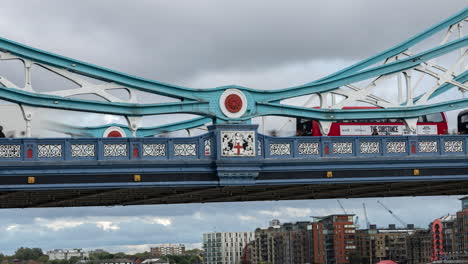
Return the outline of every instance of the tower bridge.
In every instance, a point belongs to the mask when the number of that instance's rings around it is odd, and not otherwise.
[[[136,77],[40,50],[0,38],[0,60],[19,60],[24,67],[25,84],[18,86],[0,74],[0,99],[19,105],[25,125],[25,138],[0,139],[0,208],[81,206],[236,201],[418,195],[465,194],[468,183],[468,135],[416,135],[418,116],[468,108],[468,99],[463,96],[468,88],[465,62],[468,40],[463,34],[463,26],[468,20],[468,7],[421,33],[385,51],[321,79],[297,86],[273,90],[262,90],[232,85],[206,89],[188,88]],[[324,137],[274,137],[261,134],[251,120],[265,116],[282,116],[316,120],[323,135],[328,135],[332,121],[389,118],[403,120],[409,135]],[[82,112],[124,116],[127,124],[106,124],[98,126],[83,126],[50,122],[50,129],[73,136],[65,138],[35,138],[33,124],[38,108],[59,109],[69,112]],[[33,67],[41,67],[77,85],[75,90],[37,91],[31,72]],[[148,127],[140,126],[144,117],[177,114],[197,115],[182,121]],[[195,128],[207,125],[207,133],[193,137],[153,137],[164,133]],[[150,103],[139,103],[147,95],[157,95],[172,98]],[[442,39],[430,48],[417,49],[434,35]],[[373,105],[372,109],[342,109],[355,104]],[[128,99],[119,98],[114,92],[123,89],[129,94]],[[84,94],[96,99],[79,99]],[[314,107],[313,102],[318,102],[319,107]]]

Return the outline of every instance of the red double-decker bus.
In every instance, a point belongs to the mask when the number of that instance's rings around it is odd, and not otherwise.
[[[369,136],[378,134],[379,135],[405,135],[410,134],[402,120],[393,118],[384,118],[380,119],[347,120],[340,120],[332,123],[328,136]],[[435,113],[418,117],[417,128],[417,135],[440,135],[448,133],[448,126],[446,117],[444,113]],[[322,136],[318,122],[314,120],[302,119],[297,119],[296,124],[297,136]],[[345,107],[342,109],[377,109],[377,107]]]

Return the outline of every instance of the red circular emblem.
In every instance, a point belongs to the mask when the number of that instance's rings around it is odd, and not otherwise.
[[[227,110],[232,113],[236,113],[240,111],[242,108],[243,104],[242,100],[240,96],[236,94],[231,94],[227,96],[224,103]]]
[[[118,131],[114,131],[116,130],[112,131],[109,133],[108,133],[107,137],[122,137],[122,134]]]

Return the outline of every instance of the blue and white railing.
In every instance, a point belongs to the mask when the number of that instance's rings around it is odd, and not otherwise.
[[[218,155],[221,147],[214,133],[208,133],[197,137],[185,138],[82,138],[78,139],[64,138],[36,139],[32,138],[18,139],[0,139],[0,161],[73,161],[96,160],[152,160],[156,161],[179,160],[232,160],[292,159],[351,158],[357,158],[407,156],[429,156],[468,155],[468,136],[410,136],[336,137],[288,137],[282,138],[265,136],[257,133],[255,156],[251,157],[227,157]]]

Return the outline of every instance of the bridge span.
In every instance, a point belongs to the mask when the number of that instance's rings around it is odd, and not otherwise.
[[[326,137],[272,137],[259,134],[255,125],[218,125],[210,127],[209,133],[192,138],[116,138],[0,139],[0,207],[46,207],[149,204],[299,199],[346,198],[388,196],[465,194],[468,183],[468,136],[418,136]],[[240,137],[244,145],[231,146],[227,139]]]
[[[428,130],[434,136],[418,136],[418,119],[424,116],[468,108],[468,70],[466,66],[468,39],[463,30],[468,22],[468,7],[393,47],[325,77],[296,86],[277,89],[258,89],[233,85],[202,89],[174,85],[130,75],[37,49],[0,37],[0,61],[18,61],[25,76],[24,83],[16,83],[0,74],[0,99],[17,105],[24,123],[21,139],[0,139],[0,208],[118,205],[332,198],[419,195],[465,194],[468,181],[468,136],[443,135],[448,131]],[[332,123],[361,120],[397,120],[410,136],[308,137],[271,137],[258,133],[254,121],[267,116],[280,116],[317,122],[322,135],[330,135]],[[43,110],[79,114],[111,115],[125,120],[125,124],[85,124],[79,117],[55,121]],[[44,69],[53,76],[76,85],[75,89],[60,87],[37,88],[36,77],[31,70],[38,67]],[[33,122],[40,113],[46,113],[47,128],[73,138],[35,138]],[[210,125],[207,134],[188,138],[159,138],[153,137],[167,132],[188,130]],[[170,123],[146,122],[157,126],[145,127],[142,119],[163,116],[168,119]],[[345,109],[362,104],[368,108]],[[187,118],[180,121],[180,114]]]

